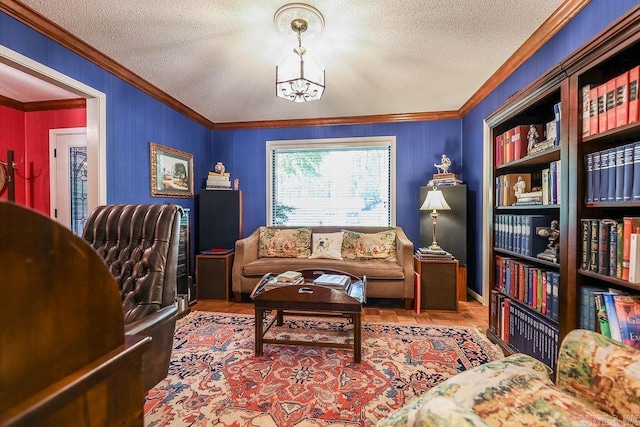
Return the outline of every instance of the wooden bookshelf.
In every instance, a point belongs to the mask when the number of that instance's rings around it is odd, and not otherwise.
[[[581,270],[582,250],[582,219],[621,219],[626,216],[640,216],[640,202],[586,201],[586,158],[588,154],[640,141],[640,121],[617,127],[595,135],[583,136],[582,88],[587,85],[599,85],[640,64],[640,4],[607,28],[559,64],[514,95],[485,120],[491,130],[489,143],[492,148],[492,167],[489,183],[495,186],[496,177],[506,174],[535,172],[558,159],[561,163],[559,194],[561,203],[553,205],[494,207],[490,213],[490,237],[486,249],[490,255],[489,284],[493,291],[500,282],[496,266],[496,257],[509,257],[521,263],[528,263],[538,268],[559,273],[558,303],[560,308],[557,321],[546,321],[545,316],[501,289],[491,294],[488,337],[509,352],[521,351],[517,345],[524,337],[513,337],[512,342],[504,342],[498,329],[504,319],[495,300],[513,299],[521,313],[557,328],[559,342],[570,331],[579,326],[581,297],[580,293],[582,286],[599,286],[606,289],[611,288],[636,294],[640,292],[640,284],[633,284],[615,277]],[[549,214],[560,221],[559,263],[553,263],[511,251],[496,248],[496,214],[520,215],[532,214]],[[541,153],[496,166],[496,137],[518,125],[543,124],[553,118],[553,104],[561,103],[560,140],[558,146]],[[486,192],[496,192],[493,187]]]

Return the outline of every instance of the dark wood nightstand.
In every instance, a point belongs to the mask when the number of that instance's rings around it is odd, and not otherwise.
[[[230,300],[232,293],[232,269],[234,257],[234,252],[218,255],[202,254],[196,255],[196,283],[198,298],[201,299]]]
[[[414,256],[414,268],[416,276],[415,303],[415,309],[418,313],[422,310],[441,310],[458,311],[458,294],[457,290],[458,268],[458,260],[433,260],[421,259]]]

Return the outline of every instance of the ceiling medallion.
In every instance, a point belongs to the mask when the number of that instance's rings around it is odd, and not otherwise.
[[[293,3],[280,7],[274,17],[274,24],[279,31],[288,36],[297,36],[298,46],[291,51],[286,53],[278,62],[276,69],[276,96],[297,103],[318,100],[322,97],[325,87],[325,73],[323,64],[313,55],[308,53],[302,45],[301,37],[304,32],[305,37],[318,34],[324,27],[324,19],[318,10],[308,5],[300,3]]]

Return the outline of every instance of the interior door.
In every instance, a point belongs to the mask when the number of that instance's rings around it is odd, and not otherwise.
[[[76,235],[81,235],[88,215],[88,202],[87,135],[87,128],[67,128],[65,129],[51,129],[49,141],[50,155],[50,209],[51,217],[73,231]]]

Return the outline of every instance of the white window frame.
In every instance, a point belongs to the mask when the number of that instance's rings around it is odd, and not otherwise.
[[[272,156],[275,149],[281,149],[310,148],[311,145],[318,148],[337,148],[367,146],[383,146],[390,147],[390,226],[396,227],[396,136],[380,136],[375,137],[334,138],[320,139],[292,140],[266,141],[266,169],[267,173],[266,182],[266,225],[273,225],[272,208],[272,194],[274,171],[272,165]]]

